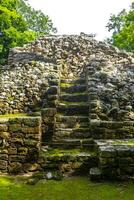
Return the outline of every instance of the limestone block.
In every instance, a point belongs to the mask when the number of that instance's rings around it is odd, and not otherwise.
[[[8,130],[8,126],[5,124],[0,124],[0,132],[3,132],[1,131],[6,132]]]
[[[20,124],[10,124],[9,126],[9,130],[12,134],[12,132],[17,132],[21,131],[22,128]]]
[[[131,152],[131,147],[120,145],[119,144],[116,148],[117,154],[119,157],[129,157],[130,156],[132,151]]]
[[[24,155],[9,155],[9,161],[12,162],[17,162],[22,163],[26,162],[27,157]]]
[[[17,174],[21,172],[22,172],[22,164],[19,162],[10,162],[9,167],[8,165],[8,169],[9,173],[13,174]]]
[[[109,147],[105,146],[100,146],[99,149],[99,156],[102,157],[107,158],[111,157],[115,157],[116,156],[116,152],[114,148],[115,147],[110,146],[112,147],[108,146]]]
[[[48,101],[53,101],[58,99],[58,95],[48,95],[47,97]]]
[[[15,132],[11,134],[11,137],[14,138],[24,138],[25,134],[23,133],[17,132]]]
[[[27,155],[28,151],[28,148],[23,147],[19,147],[18,150],[18,154],[23,155]]]
[[[3,160],[0,160],[0,170],[7,170],[8,162]]]
[[[38,145],[38,141],[30,139],[24,139],[24,145],[27,147],[37,147]]]
[[[11,141],[11,145],[16,146],[22,146],[23,144],[24,143],[22,138],[11,138],[10,143]]]
[[[126,166],[127,167],[131,164],[133,163],[133,159],[130,157],[123,157],[119,158],[119,159],[118,163],[119,161],[119,167],[123,168],[122,167],[122,166]]]
[[[24,134],[39,134],[40,132],[40,127],[38,126],[36,127],[22,127],[21,130]]]
[[[57,95],[59,90],[57,86],[51,86],[47,91],[47,95]]]
[[[98,168],[91,168],[89,173],[90,177],[91,180],[95,180],[96,181],[100,180],[102,175],[100,169]]]
[[[16,125],[20,126],[18,125],[20,124],[21,126],[22,120],[22,118],[9,118],[9,124],[12,125],[10,124],[15,124],[13,127]],[[11,125],[11,127],[12,127],[12,126]]]
[[[0,160],[2,160],[7,161],[8,159],[8,155],[6,154],[0,154]]]
[[[3,132],[0,131],[0,138],[7,140],[10,138],[11,134],[9,132],[5,132],[1,131]]]
[[[8,150],[8,154],[11,155],[16,155],[17,153],[17,148],[9,147]]]
[[[40,121],[40,117],[35,117],[33,118],[24,118],[22,122],[24,126],[34,127],[39,126],[41,119]]]
[[[56,108],[44,108],[46,109],[42,109],[42,117],[44,118],[46,116],[51,117],[55,115],[57,111]]]

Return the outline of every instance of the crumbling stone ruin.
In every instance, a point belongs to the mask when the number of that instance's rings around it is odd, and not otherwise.
[[[0,152],[0,169],[1,173],[22,173],[38,171],[51,172],[57,170],[64,174],[83,173],[90,173],[90,178],[95,179],[106,178],[110,179],[115,178],[130,178],[134,176],[134,64],[133,59],[130,54],[118,50],[117,48],[103,42],[96,41],[91,35],[83,34],[77,35],[68,35],[43,37],[28,45],[22,48],[18,47],[10,50],[8,65],[1,67],[0,72]]]

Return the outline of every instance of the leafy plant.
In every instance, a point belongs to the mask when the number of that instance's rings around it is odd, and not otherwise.
[[[32,41],[37,37],[41,35],[50,34],[56,31],[51,20],[50,20],[48,16],[44,15],[41,11],[37,11],[32,8],[31,7],[27,2],[26,0],[0,0],[0,64],[2,64],[6,62],[8,57],[9,49],[14,47],[17,46],[23,46],[23,45]]]
[[[108,40],[114,45],[120,48],[120,49],[124,49],[128,51],[134,52],[134,2],[132,2],[131,6],[129,11],[127,13],[125,9],[121,11],[118,15],[111,15],[111,16],[107,25],[108,31],[112,31],[112,37],[109,39]]]

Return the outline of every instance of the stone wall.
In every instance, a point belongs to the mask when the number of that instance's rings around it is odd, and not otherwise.
[[[116,48],[103,42],[99,42],[94,39],[91,35],[87,35],[82,33],[81,35],[61,36],[54,36],[44,37],[39,39],[32,43],[21,48],[15,48],[11,50],[9,57],[9,64],[29,62],[29,60],[41,60],[42,62],[53,63],[61,66],[61,75],[65,78],[76,77],[81,76],[82,73],[86,74],[87,78],[88,91],[89,95],[90,113],[90,119],[109,120],[115,120],[119,121],[126,120],[134,120],[134,78],[134,65],[132,57],[128,54],[120,51]]]
[[[90,128],[92,135],[93,138],[96,139],[123,139],[127,138],[131,139],[134,138],[134,121],[111,121],[91,120],[90,123]]]
[[[133,137],[134,126],[130,123],[134,120],[134,64],[133,59],[130,54],[119,51],[118,49],[104,42],[97,41],[90,35],[82,34],[78,35],[71,35],[42,37],[30,44],[23,46],[25,47],[11,49],[8,60],[9,64],[8,66],[4,66],[0,71],[1,86],[0,87],[0,114],[23,112],[32,112],[41,111],[43,119],[42,127],[43,133],[48,140],[53,133],[54,129],[55,117],[57,110],[57,106],[60,90],[59,91],[60,79],[72,79],[84,77],[86,76],[87,87],[87,91],[89,98],[89,119],[92,136],[96,138],[94,132],[98,132],[98,138],[104,137],[100,135],[105,135],[105,138],[120,138],[121,134],[124,139],[123,133],[127,137]],[[109,125],[102,123],[98,126],[94,127],[94,120],[99,121],[97,123],[108,121]],[[131,122],[126,125],[116,124],[116,121],[121,122]],[[111,121],[115,123],[111,125]]]
[[[9,173],[14,174],[27,172],[37,170],[39,166],[37,165],[40,148],[41,136],[41,118],[39,117],[22,117],[20,118],[0,118],[0,172],[3,173]]]
[[[128,178],[133,177],[134,173],[134,149],[133,142],[131,141],[114,141],[113,145],[112,142],[110,144],[98,142],[98,152],[99,164],[99,168],[101,171],[102,178],[113,179],[117,179],[117,178],[121,179],[125,178],[124,179]]]
[[[31,61],[31,62],[20,64],[22,63],[17,63],[13,65],[5,66],[1,69],[0,77],[1,81],[0,90],[0,114],[15,113],[25,113],[39,111],[42,109],[40,108],[51,106],[52,101],[48,99],[52,98],[47,94],[50,94],[52,89],[50,89],[52,85],[53,86],[57,86],[58,88],[59,80],[59,66],[53,64],[41,62]],[[54,101],[57,98],[55,97]],[[53,102],[53,104],[55,103],[57,102]]]
[[[113,59],[112,56],[108,58],[107,58],[103,56],[92,58],[90,63],[87,67],[86,69],[89,99],[90,103],[90,119],[102,120],[109,121],[133,121],[134,119],[134,64],[132,61],[132,59],[127,57],[126,54],[122,55],[124,57],[115,58],[113,53]]]

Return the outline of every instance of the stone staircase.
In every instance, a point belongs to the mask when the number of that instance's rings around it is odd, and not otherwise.
[[[62,79],[60,85],[60,89],[59,102],[57,108],[57,113],[55,117],[55,128],[51,143],[47,150],[45,150],[43,154],[46,161],[46,165],[44,167],[45,170],[50,170],[57,169],[61,171],[65,174],[76,173],[78,172],[83,173],[89,173],[89,169],[92,167],[97,166],[97,162],[96,157],[93,151],[94,143],[90,133],[89,124],[89,111],[88,96],[86,92],[86,84],[84,78],[80,78],[78,79]],[[43,152],[43,147],[42,150]]]
[[[86,92],[86,88],[85,79],[80,78],[75,80],[71,79],[63,79],[61,80],[60,89],[59,104],[58,105],[56,118],[55,127],[55,131],[53,137],[53,144],[60,146],[72,148],[77,147],[83,147],[90,146],[91,142],[92,142],[89,127],[88,115],[89,113],[88,96]]]
[[[45,171],[49,171],[58,170],[64,174],[75,174],[80,172],[81,174],[86,173],[90,174],[90,178],[93,180],[105,179],[119,179],[128,177],[133,178],[134,176],[134,142],[132,133],[131,128],[134,124],[133,122],[99,121],[95,121],[89,124],[89,102],[85,80],[84,78],[79,78],[77,79],[61,79],[59,96],[56,115],[55,114],[54,126],[54,130],[51,141],[49,146],[42,148],[42,154],[44,159],[43,163],[43,167]],[[127,131],[122,134],[122,127],[127,126]]]

